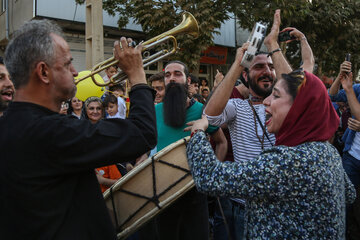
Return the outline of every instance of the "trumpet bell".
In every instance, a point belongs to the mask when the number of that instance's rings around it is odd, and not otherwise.
[[[185,12],[182,17],[184,17],[182,21],[179,25],[168,31],[148,40],[143,43],[143,52],[152,48],[160,45],[165,41],[171,41],[173,45],[171,49],[164,49],[154,54],[143,59],[143,63],[144,67],[148,66],[163,59],[168,57],[173,54],[178,50],[177,41],[174,36],[181,34],[188,34],[196,38],[198,37],[199,33],[199,27],[197,22],[193,15],[189,12]],[[94,66],[88,75],[85,75],[76,79],[75,84],[79,85],[78,84],[83,81],[87,79],[92,79],[95,85],[102,87],[106,86],[110,84],[118,84],[127,78],[126,74],[121,70],[115,75],[111,77],[109,82],[105,83],[97,80],[94,76],[96,74],[103,71],[110,66],[118,64],[118,60],[112,57]]]
[[[183,19],[181,23],[176,27],[170,30],[168,35],[187,34],[188,34],[195,38],[195,39],[198,38],[199,34],[199,27],[197,21],[194,16],[190,13],[189,12],[185,12],[183,15]]]

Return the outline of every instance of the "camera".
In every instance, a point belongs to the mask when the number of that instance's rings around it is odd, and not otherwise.
[[[278,38],[278,42],[284,42],[290,40],[296,39],[296,37],[295,36],[291,36],[290,33],[293,30],[288,30],[290,31],[286,31],[279,33]]]
[[[256,22],[254,26],[248,40],[249,44],[250,43],[248,48],[246,52],[245,52],[242,60],[241,65],[247,68],[249,68],[251,62],[256,54],[260,49],[264,40],[267,28],[268,27],[259,22]]]
[[[67,102],[62,102],[61,107],[61,109],[68,109],[69,107],[69,103]]]

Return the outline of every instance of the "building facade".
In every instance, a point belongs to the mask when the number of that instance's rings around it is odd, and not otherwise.
[[[86,9],[85,4],[81,5],[76,4],[74,0],[0,0],[1,5],[0,14],[0,56],[3,56],[7,44],[13,32],[21,26],[26,21],[33,19],[38,19],[47,18],[56,21],[63,29],[74,59],[74,66],[79,71],[86,70],[86,63],[85,58],[86,54],[85,33]],[[243,39],[248,38],[243,36],[239,37],[236,30],[236,20],[233,18],[222,24],[219,35],[214,35],[215,46],[211,47],[203,53],[199,70],[199,78],[206,78],[211,86],[217,69],[226,73],[234,59],[236,51],[236,46],[242,45]],[[111,16],[104,11],[103,12],[104,60],[112,56],[113,42],[121,36],[130,37],[139,41],[145,39],[145,35],[142,31],[141,26],[131,22],[123,29],[119,30],[117,25],[118,15]],[[163,62],[161,61],[146,68],[146,72],[148,76],[163,70]]]

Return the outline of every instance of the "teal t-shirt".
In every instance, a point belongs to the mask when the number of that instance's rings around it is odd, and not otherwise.
[[[202,115],[202,110],[203,104],[199,103],[200,102],[195,102],[191,107],[187,109],[186,116],[185,124],[181,127],[177,128],[171,127],[164,123],[163,110],[163,103],[160,103],[155,106],[156,116],[157,122],[158,140],[157,151],[159,151],[170,144],[191,134],[190,131],[186,132],[182,131],[187,127],[186,123],[195,120],[200,119]],[[211,133],[209,134],[216,132],[218,129],[218,127],[212,126],[210,124],[206,132]]]

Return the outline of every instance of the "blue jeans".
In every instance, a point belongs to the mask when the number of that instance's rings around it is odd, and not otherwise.
[[[357,193],[357,197],[354,203],[347,205],[346,214],[346,239],[352,240],[353,239],[360,239],[360,200],[359,195],[360,191],[359,186],[360,188],[360,161],[351,155],[347,152],[344,152],[342,158],[343,165],[344,169],[348,176],[350,180],[354,185],[356,189]]]
[[[348,176],[351,182],[354,184],[355,188],[360,185],[360,160],[357,159],[351,155],[347,152],[344,152],[342,157],[342,161],[344,169]]]
[[[229,230],[231,236],[229,238],[227,229],[225,224],[217,201],[215,209],[214,216],[214,240],[230,240],[228,239],[237,240],[241,240],[245,239],[244,234],[244,220],[245,210],[243,205],[234,201],[233,201],[228,198],[219,198],[221,205]]]

